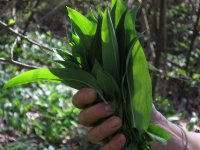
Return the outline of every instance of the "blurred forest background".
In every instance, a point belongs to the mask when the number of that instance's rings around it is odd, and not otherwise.
[[[154,102],[158,110],[162,112],[168,119],[181,125],[191,131],[199,127],[200,109],[200,0],[144,0],[138,16],[137,24],[137,28],[139,32],[145,31],[144,36],[140,39],[145,50],[148,61],[153,83],[153,90]],[[98,147],[98,145],[92,145],[86,140],[84,135],[85,129],[77,124],[77,114],[80,112],[71,105],[71,97],[75,91],[67,87],[50,83],[35,83],[4,90],[0,90],[0,149],[11,149],[16,150],[31,149],[47,149],[51,150],[58,149],[66,150],[75,149],[86,150],[90,149],[92,150]],[[0,0],[0,87],[7,81],[19,73],[32,68],[52,66],[51,60],[57,57],[52,54],[52,48],[67,50],[68,39],[67,35],[70,31],[70,27],[65,6],[69,6],[78,10],[85,14],[90,8],[94,9],[98,7],[104,8],[109,3],[102,0],[7,0]],[[130,1],[129,6],[133,5],[135,1]]]

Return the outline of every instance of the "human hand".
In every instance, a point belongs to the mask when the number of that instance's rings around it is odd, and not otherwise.
[[[93,127],[88,131],[87,136],[88,140],[93,143],[98,143],[102,141],[109,136],[112,135],[121,128],[122,124],[121,120],[118,116],[113,116],[114,110],[113,110],[107,105],[103,103],[104,102],[95,104],[96,99],[97,95],[94,89],[86,88],[79,90],[73,97],[72,101],[74,105],[75,106],[83,110],[79,115],[78,119],[80,124],[81,124],[88,127]],[[102,148],[102,150],[122,150],[126,142],[126,140],[125,136],[121,133],[116,135],[109,141],[110,142],[104,144]],[[155,122],[159,121],[159,114],[156,110],[154,106],[153,107],[153,113],[152,121],[156,121]],[[105,119],[106,120],[102,123],[95,126],[93,125],[101,119]]]
[[[93,143],[98,143],[105,139],[107,137],[114,134],[117,131],[121,128],[122,124],[122,123],[119,117],[115,116],[113,116],[114,110],[113,110],[107,105],[103,103],[100,103],[92,105],[95,101],[97,97],[97,95],[94,89],[84,88],[86,89],[82,89],[75,94],[72,101],[74,105],[75,106],[83,110],[79,115],[78,119],[80,124],[81,124],[88,127],[93,127],[88,131],[87,136],[88,140]],[[107,143],[103,144],[102,150],[120,150],[124,147],[126,140],[124,135],[122,134],[118,134],[112,138],[112,140]],[[96,126],[93,125],[100,119],[106,119],[104,122]]]

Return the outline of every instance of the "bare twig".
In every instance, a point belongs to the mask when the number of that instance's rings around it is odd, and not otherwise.
[[[10,52],[10,60],[13,60],[13,56],[14,58],[13,53],[14,49],[17,44],[18,40],[18,37],[17,37],[12,45]]]
[[[52,52],[54,51],[54,49],[47,46],[37,41],[33,40],[30,38],[20,33],[13,29],[14,28],[9,27],[9,25],[5,23],[0,20],[0,25],[4,27],[11,32],[17,36],[23,39],[24,39],[30,43],[44,49],[49,51]]]
[[[29,69],[34,69],[41,68],[36,66],[26,64],[13,60],[8,60],[1,58],[0,59],[0,63],[5,64],[11,64],[16,66],[23,67]]]

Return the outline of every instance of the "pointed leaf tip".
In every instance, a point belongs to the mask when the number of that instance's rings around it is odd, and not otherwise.
[[[15,86],[25,84],[32,82],[43,81],[60,82],[61,80],[60,78],[51,73],[51,71],[47,68],[41,68],[39,69],[35,69],[30,71],[24,72],[13,78],[6,83],[3,87],[3,89],[9,88]]]
[[[69,7],[67,7],[68,15],[71,20],[73,23],[75,25],[80,29],[83,34],[90,36],[94,35],[96,31],[97,23],[95,23],[91,21],[83,15],[74,9],[73,9]]]

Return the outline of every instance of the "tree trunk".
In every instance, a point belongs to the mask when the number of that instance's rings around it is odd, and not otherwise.
[[[159,29],[157,34],[159,35],[157,35],[158,39],[157,41],[156,56],[154,62],[154,66],[159,69],[160,67],[160,61],[162,52],[165,51],[167,42],[166,24],[166,13],[167,1],[165,0],[160,0],[160,8],[159,12],[160,10],[159,23]],[[152,87],[153,97],[155,100],[155,94],[157,83],[158,78],[156,74],[154,74],[153,77],[153,83]]]

